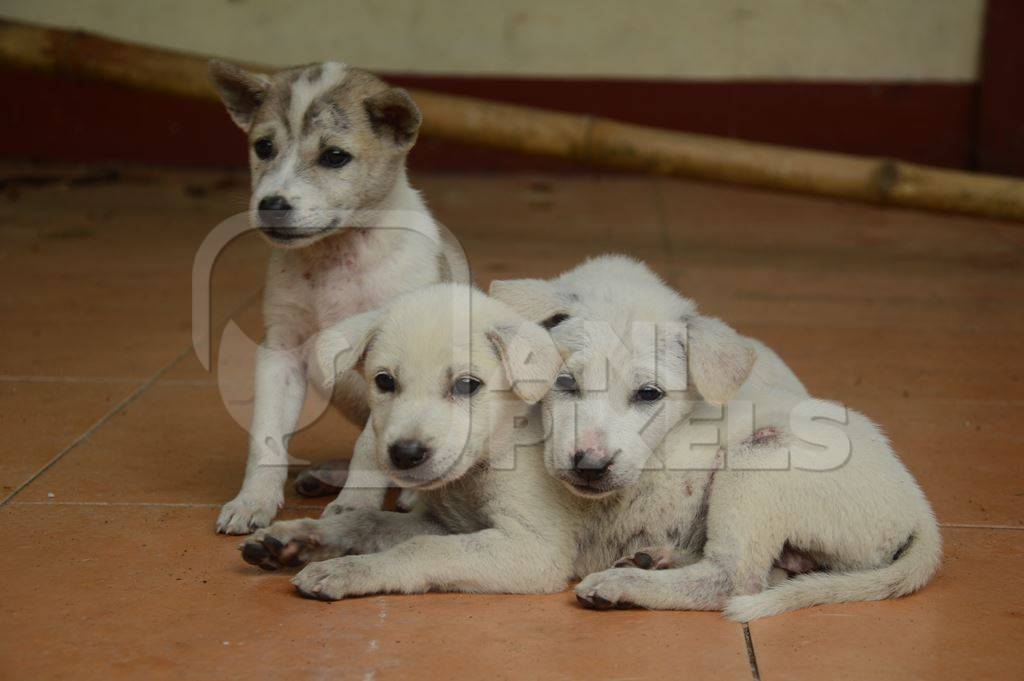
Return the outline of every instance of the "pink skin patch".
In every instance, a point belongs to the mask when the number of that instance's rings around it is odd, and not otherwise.
[[[777,439],[778,437],[778,430],[774,427],[770,426],[758,429],[745,441],[748,443],[755,446],[767,444]]]
[[[605,438],[605,433],[599,429],[588,429],[579,434],[577,441],[577,450],[589,450],[601,454],[604,450],[603,442]]]
[[[775,562],[775,566],[785,570],[791,574],[801,574],[816,571],[820,566],[807,554],[800,550],[793,547],[787,542],[784,546],[782,552],[779,557]]]
[[[763,592],[764,586],[762,580],[755,577],[749,577],[746,582],[745,587],[745,593],[748,595],[753,595]]]

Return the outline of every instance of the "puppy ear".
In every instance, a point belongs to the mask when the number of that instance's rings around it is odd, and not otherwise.
[[[561,367],[562,358],[549,335],[541,326],[528,321],[496,326],[485,335],[494,346],[500,357],[509,384],[517,396],[528,404],[534,404],[544,397],[550,389]]]
[[[210,76],[224,104],[235,123],[243,130],[248,132],[251,126],[254,113],[263,102],[270,87],[270,79],[267,75],[250,72],[236,65],[218,60],[210,60],[209,65]]]
[[[719,320],[711,317],[695,316],[686,319],[688,368],[693,385],[706,401],[716,404],[723,404],[733,396],[750,374],[757,356],[756,351],[731,328]]]
[[[392,88],[384,92],[370,97],[364,100],[364,107],[373,131],[377,136],[391,141],[400,148],[410,148],[415,143],[422,117],[419,109],[408,93],[402,88]]]
[[[539,279],[519,279],[517,280],[493,280],[489,289],[489,295],[507,304],[524,317],[539,324],[547,329],[553,328],[569,317],[565,298],[559,294],[558,289],[549,282]]]
[[[332,391],[337,376],[355,368],[362,363],[376,333],[378,323],[382,313],[378,308],[348,318],[318,333],[310,361],[312,376],[328,393]]]

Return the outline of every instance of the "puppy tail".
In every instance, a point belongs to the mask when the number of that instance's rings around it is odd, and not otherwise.
[[[941,535],[930,512],[925,520],[911,536],[908,544],[891,564],[882,568],[858,572],[831,574],[823,572],[802,575],[753,595],[735,596],[729,600],[723,613],[731,620],[746,622],[820,604],[889,599],[907,595],[923,587],[937,570],[941,561]]]

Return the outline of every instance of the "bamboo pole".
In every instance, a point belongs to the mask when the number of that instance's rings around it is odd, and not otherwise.
[[[529,154],[558,157],[621,170],[702,179],[876,203],[1024,221],[1024,181],[1013,178],[935,168],[888,159],[806,150],[646,127],[601,118],[545,110],[419,90],[409,90],[425,116],[421,133],[429,137]],[[217,96],[209,81],[205,58],[106,39],[93,35],[0,21],[0,63],[74,78],[106,81],[155,92],[213,101]]]

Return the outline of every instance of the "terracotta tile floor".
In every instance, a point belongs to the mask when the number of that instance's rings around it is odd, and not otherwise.
[[[243,174],[123,169],[114,175],[66,168],[2,166],[0,277],[0,424],[6,443],[0,455],[0,532],[7,548],[0,556],[0,675],[4,678],[259,678],[274,675],[320,678],[752,678],[1019,678],[1024,665],[1024,265],[1024,226],[871,207],[694,183],[632,177],[439,175],[415,178],[438,216],[461,237],[478,279],[553,275],[589,254],[615,249],[640,256],[713,313],[774,346],[816,393],[847,402],[882,421],[930,496],[943,523],[947,547],[942,573],[922,592],[904,600],[817,608],[753,623],[747,630],[712,613],[591,612],[579,609],[570,593],[544,597],[431,595],[370,597],[326,605],[297,598],[282,574],[263,574],[239,561],[235,540],[212,533],[217,505],[233,495],[241,477],[251,380],[244,350],[217,361],[224,321],[237,323],[234,349],[259,336],[258,297],[266,250],[251,234],[234,241],[218,259],[213,279],[214,363],[219,373],[208,373],[191,350],[191,266],[196,249],[214,226],[244,206],[248,182]],[[315,461],[348,452],[357,430],[330,412],[321,418],[312,406],[292,449],[296,457]],[[289,496],[285,516],[315,514],[318,504]]]

